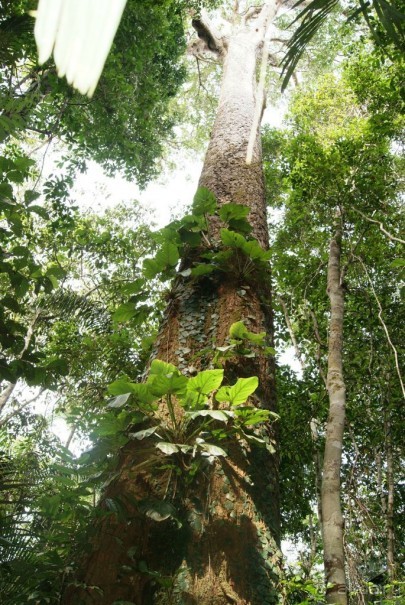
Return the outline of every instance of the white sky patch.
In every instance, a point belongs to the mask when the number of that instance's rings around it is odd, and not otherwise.
[[[191,203],[197,188],[198,180],[202,167],[202,161],[194,161],[182,159],[175,170],[166,172],[147,186],[145,190],[141,191],[135,182],[128,181],[122,176],[109,177],[105,175],[101,167],[93,162],[89,163],[87,172],[79,175],[72,190],[72,196],[82,210],[88,209],[100,213],[107,208],[111,208],[123,201],[139,200],[143,208],[151,212],[151,219],[155,221],[159,229],[169,223],[172,215],[183,211],[185,207]]]

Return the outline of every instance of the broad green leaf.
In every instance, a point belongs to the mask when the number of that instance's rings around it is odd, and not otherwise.
[[[38,192],[31,190],[26,190],[24,194],[24,202],[28,205],[30,204],[41,196],[40,192]]]
[[[239,321],[232,324],[229,331],[231,338],[243,340],[245,338],[247,338],[248,331],[246,327],[242,321]]]
[[[252,227],[246,218],[250,211],[250,207],[240,204],[228,203],[221,207],[219,214],[220,217],[223,221],[228,223],[229,229],[231,231],[246,234],[250,234]]]
[[[263,410],[256,408],[247,406],[242,408],[235,408],[235,415],[241,422],[247,426],[249,426],[263,422],[267,422],[270,417],[270,412],[267,410]]]
[[[246,378],[241,378],[237,380],[236,384],[232,386],[229,390],[230,399],[230,403],[235,406],[244,403],[251,394],[257,389],[259,382],[257,376]]]
[[[226,229],[221,229],[221,238],[223,245],[243,250],[245,245],[247,244],[247,240],[242,235],[230,230]]]
[[[125,379],[119,379],[108,385],[107,389],[109,394],[114,395],[118,395],[127,394],[132,392],[132,388],[136,383],[132,383]]]
[[[109,408],[120,408],[124,406],[128,399],[130,395],[130,393],[120,395],[116,396],[113,400],[108,403],[106,407]]]
[[[167,375],[177,371],[177,369],[175,365],[156,359],[154,359],[151,364],[149,371],[149,375],[156,375],[158,374]]]
[[[128,302],[120,305],[113,314],[112,317],[113,322],[118,323],[123,323],[130,320],[136,313],[136,306],[133,302]]]
[[[207,188],[203,187],[199,187],[194,197],[193,202],[193,213],[201,215],[204,214],[210,214],[214,213],[217,207],[217,201],[214,195]]]
[[[257,240],[248,240],[244,245],[242,249],[252,260],[258,260],[264,262],[271,260],[272,252],[269,250],[264,250],[260,245]]]
[[[200,372],[194,377],[190,378],[188,384],[187,389],[190,391],[194,391],[201,394],[207,395],[214,390],[218,389],[222,382],[224,373],[224,369],[219,369],[215,370],[207,370]]]
[[[162,269],[155,259],[145,259],[143,263],[143,268],[144,276],[148,279],[152,279],[158,275],[162,270]]]
[[[129,433],[129,437],[132,438],[139,440],[142,440],[152,435],[159,429],[156,425],[155,427],[151,427],[134,433]]]
[[[171,394],[178,394],[180,395],[186,391],[188,380],[188,378],[182,375],[177,370],[166,375],[162,374],[150,375],[148,378],[147,383],[152,393],[158,397]]]
[[[223,449],[218,446],[204,442],[204,443],[199,444],[199,447],[209,454],[210,456],[219,457],[227,457],[227,453]]]
[[[167,455],[171,455],[175,453],[179,452],[179,446],[176,444],[169,442],[163,442],[163,441],[155,444],[156,448],[157,448],[165,454]]]
[[[197,392],[188,390],[183,394],[181,395],[180,404],[187,410],[194,409],[198,406],[199,408],[203,408],[206,403],[206,398]]]
[[[178,248],[174,243],[165,242],[162,247],[157,253],[155,259],[158,264],[163,269],[167,267],[174,267],[177,263],[179,259],[179,255]]]
[[[258,261],[267,262],[271,257],[271,252],[263,249],[256,239],[248,240],[242,235],[233,231],[226,229],[221,229],[221,239],[224,245],[234,248],[237,248],[241,250],[254,261]]]
[[[134,282],[127,283],[121,286],[120,287],[119,289],[122,294],[130,296],[132,294],[137,294],[142,291],[145,287],[145,280],[144,280],[140,278],[133,281]]]
[[[224,386],[220,388],[219,388],[216,394],[215,395],[215,399],[219,402],[230,402],[230,387],[228,386]]]
[[[193,277],[200,277],[204,275],[206,275],[215,271],[216,267],[211,264],[201,263],[196,265],[196,266],[192,268],[191,273]]]
[[[66,272],[60,265],[56,264],[52,264],[51,266],[47,267],[45,274],[48,277],[53,276],[57,278],[58,279],[62,279],[66,276]]]
[[[138,403],[142,403],[148,405],[154,402],[156,398],[151,392],[147,384],[139,383],[132,383],[125,379],[120,379],[110,384],[107,389],[110,395],[115,395],[132,394],[135,399]]]
[[[201,235],[200,233],[189,230],[188,230],[184,228],[179,230],[179,234],[182,242],[189,245],[191,247],[198,247],[201,243]]]
[[[245,219],[249,215],[250,209],[249,207],[241,204],[228,203],[221,206],[219,211],[219,215],[221,219],[225,222],[229,222],[231,220]]]
[[[34,213],[38,214],[39,216],[45,220],[49,220],[50,219],[49,214],[46,209],[38,205],[28,206],[28,211]]]
[[[231,338],[242,340],[246,339],[255,344],[262,345],[264,344],[264,340],[266,336],[266,332],[255,333],[248,331],[246,327],[242,321],[240,321],[232,324],[229,331]]]
[[[394,268],[398,267],[402,267],[405,266],[405,259],[399,258],[396,259],[390,263],[390,267]]]
[[[176,510],[171,503],[166,501],[151,499],[146,499],[138,502],[138,507],[141,512],[153,520],[159,522],[161,522],[171,517],[175,516]]]
[[[230,230],[246,235],[248,235],[252,232],[252,227],[250,223],[245,219],[231,219],[229,222],[229,226]]]
[[[188,414],[189,418],[203,417],[207,417],[207,416],[219,421],[224,422],[228,422],[229,418],[229,414],[224,412],[225,411],[217,410],[211,410],[207,409],[209,410],[201,410],[189,413]]]
[[[264,344],[264,340],[266,336],[266,332],[255,333],[248,331],[247,332],[247,336],[246,338],[251,342],[255,344],[262,345]]]

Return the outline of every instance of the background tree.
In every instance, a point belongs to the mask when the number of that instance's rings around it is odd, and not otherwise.
[[[399,309],[395,305],[401,240],[398,236],[400,181],[398,177],[399,159],[392,147],[401,130],[401,119],[397,111],[400,106],[398,97],[381,95],[388,81],[395,81],[398,66],[361,51],[348,63],[340,83],[331,78],[298,94],[292,107],[288,134],[268,132],[265,147],[273,160],[267,171],[272,202],[277,198],[285,204],[285,214],[274,244],[276,280],[300,354],[304,359],[304,388],[309,394],[308,403],[310,416],[323,420],[326,372],[327,330],[326,272],[328,240],[334,229],[334,208],[339,207],[342,214],[343,238],[342,284],[346,292],[347,314],[344,330],[344,372],[349,400],[347,434],[343,446],[343,503],[351,523],[359,523],[359,512],[353,508],[353,497],[370,522],[370,510],[364,502],[365,490],[358,484],[356,497],[352,491],[354,476],[361,478],[352,467],[361,457],[351,450],[372,432],[380,444],[385,441],[381,408],[375,418],[371,411],[380,399],[378,392],[386,360],[390,358],[391,372],[396,374],[397,395],[391,395],[397,402],[401,397],[401,377],[398,372],[397,359],[400,335],[391,336]],[[368,549],[364,544],[354,555],[352,542],[346,548],[350,586],[364,591],[364,581],[373,575],[371,560],[358,561]],[[388,541],[383,532],[379,534],[381,545],[379,565],[393,557],[387,550]],[[363,458],[368,469],[366,477],[374,467],[374,480],[378,482],[378,472],[372,456]],[[380,108],[379,117],[365,109],[378,99],[384,103],[384,109]],[[364,404],[370,401],[363,388],[375,390],[370,410],[365,418]],[[383,325],[382,315],[390,317],[392,328]],[[278,149],[280,173],[273,165]],[[375,290],[375,283],[384,283],[384,292]],[[365,434],[357,423],[361,419],[362,427],[368,426]],[[364,382],[364,373],[370,373],[370,381]],[[352,531],[346,518],[346,535]],[[380,521],[381,510],[375,521],[375,529]],[[371,537],[363,526],[363,536]],[[379,72],[372,69],[378,62]],[[313,381],[318,374],[318,387]]]

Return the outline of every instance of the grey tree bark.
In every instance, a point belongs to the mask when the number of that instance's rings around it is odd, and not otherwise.
[[[326,430],[326,434],[322,481],[322,530],[324,546],[324,556],[325,576],[327,584],[326,599],[328,603],[337,603],[341,605],[347,605],[347,594],[345,572],[345,564],[343,534],[343,519],[340,496],[341,490],[341,482],[340,477],[345,416],[346,390],[344,381],[342,356],[343,346],[344,292],[341,281],[341,229],[339,225],[330,243],[327,282],[327,290],[330,301],[330,313],[328,357],[327,387],[329,398],[329,413]]]

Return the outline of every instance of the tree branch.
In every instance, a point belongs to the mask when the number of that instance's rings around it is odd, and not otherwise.
[[[352,209],[363,217],[363,218],[372,223],[379,225],[380,230],[392,241],[396,241],[400,243],[405,244],[405,240],[402,239],[392,235],[385,229],[382,222],[371,218],[369,217],[359,210],[355,208]]]
[[[400,369],[397,349],[396,348],[392,341],[387,327],[382,317],[383,309],[367,269],[361,257],[353,256],[358,260],[362,267],[368,280],[370,287],[376,302],[379,310],[378,314],[378,318],[383,328],[386,335],[387,340],[393,352],[395,360],[395,364],[397,373],[400,383],[402,392],[405,399],[405,388]]]
[[[0,419],[0,427],[4,426],[9,420],[19,412],[30,404],[37,400],[44,390],[44,387],[41,387],[36,395],[29,400],[25,402],[24,402],[18,406],[13,410],[7,414],[7,415]]]
[[[226,38],[219,33],[211,22],[205,11],[201,11],[201,17],[192,19],[192,25],[203,44],[199,45],[194,42],[191,48],[200,46],[200,51],[210,51],[216,54],[220,57],[224,57],[226,53]]]
[[[1,392],[0,397],[0,413],[7,403],[13,392],[16,386],[16,383],[11,383]]]

